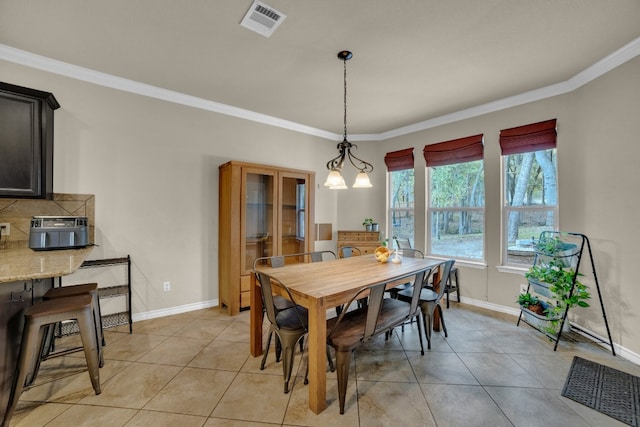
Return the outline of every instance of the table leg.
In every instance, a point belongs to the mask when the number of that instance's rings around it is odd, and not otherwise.
[[[326,310],[323,301],[314,301],[309,308],[309,328],[308,339],[309,343],[308,347],[309,355],[309,408],[317,415],[326,408],[326,350]]]
[[[263,351],[262,337],[263,319],[263,309],[261,291],[256,280],[252,280],[250,288],[250,354],[255,357],[262,355]]]

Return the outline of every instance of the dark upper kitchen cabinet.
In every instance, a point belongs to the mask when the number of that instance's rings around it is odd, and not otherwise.
[[[53,94],[37,90],[0,82],[0,197],[23,198],[51,198],[53,191],[53,128],[54,110],[60,107]]]

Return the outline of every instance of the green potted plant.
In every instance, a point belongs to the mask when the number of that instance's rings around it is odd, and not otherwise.
[[[575,260],[575,256],[579,252],[576,244],[564,242],[557,236],[547,236],[543,234],[543,235],[534,245],[539,258],[545,263],[555,262],[556,264],[560,264],[564,267],[570,267]]]
[[[516,302],[520,305],[524,318],[528,324],[540,330],[544,330],[545,326],[549,325],[549,321],[546,320],[546,311],[550,309],[550,306],[547,302],[540,299],[536,296],[529,293],[529,291],[518,295]]]
[[[365,218],[362,224],[364,226],[365,226],[366,231],[372,231],[373,225],[373,219],[371,218]]]
[[[520,293],[516,302],[524,309],[528,310],[532,312],[540,315],[544,314],[544,308],[540,301],[538,297],[532,295],[528,292]]]
[[[546,264],[533,265],[525,275],[531,285],[535,288],[537,293],[547,296],[554,300],[555,304],[548,307],[545,313],[550,325],[544,329],[552,335],[557,334],[559,323],[562,319],[566,310],[572,307],[590,307],[587,301],[591,296],[587,286],[580,282],[577,277],[581,275],[572,268],[565,266],[563,261],[559,260],[554,260]]]

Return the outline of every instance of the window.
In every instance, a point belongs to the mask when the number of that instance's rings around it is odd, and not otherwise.
[[[413,148],[388,153],[385,157],[385,163],[389,171],[388,175],[389,183],[388,214],[390,230],[390,236],[389,246],[393,248],[393,237],[409,239],[412,247],[415,247],[414,241],[414,161]]]
[[[500,134],[500,142],[503,158],[504,205],[503,210],[503,264],[515,266],[530,266],[534,260],[533,244],[542,231],[556,231],[558,226],[557,156],[556,151],[556,119],[504,130]]]
[[[435,256],[443,256],[472,261],[484,261],[484,208],[485,204],[484,173],[482,134],[473,136],[425,146],[424,154],[428,169],[427,238],[427,254]]]

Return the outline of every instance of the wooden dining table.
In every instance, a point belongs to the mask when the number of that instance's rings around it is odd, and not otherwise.
[[[382,283],[387,283],[389,287],[405,282],[418,272],[441,263],[442,260],[431,259],[403,258],[401,263],[379,263],[372,254],[313,263],[305,263],[293,264],[278,268],[260,267],[259,270],[263,270],[288,288],[296,303],[308,309],[308,322],[309,408],[317,415],[326,408],[326,366],[327,310],[347,303],[361,287]],[[252,356],[260,356],[263,351],[263,314],[261,292],[257,283],[253,279],[251,287],[250,349]],[[275,292],[287,297],[278,283],[273,283]]]

